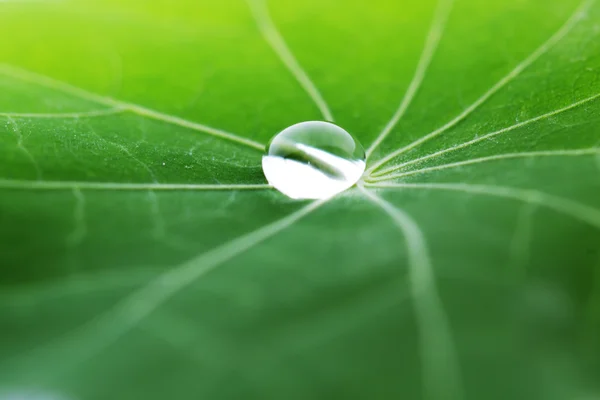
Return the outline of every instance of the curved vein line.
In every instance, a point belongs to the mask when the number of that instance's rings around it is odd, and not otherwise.
[[[0,113],[0,117],[25,118],[38,119],[67,119],[71,118],[75,119],[80,118],[102,116],[111,115],[121,113],[127,110],[125,107],[112,107],[112,108],[80,112],[51,113]]]
[[[410,215],[360,186],[359,188],[365,197],[389,215],[405,237],[408,260],[409,276],[417,320],[420,354],[423,362],[422,383],[427,399],[435,400],[446,399],[461,399],[463,391],[461,380],[460,365],[452,337],[449,319],[445,312],[436,286],[434,273],[425,238],[422,231]]]
[[[263,144],[236,135],[222,130],[150,109],[136,104],[111,98],[111,97],[99,95],[58,80],[6,64],[0,64],[0,72],[6,75],[23,81],[37,84],[51,89],[60,91],[90,101],[112,107],[124,109],[148,118],[169,123],[201,132],[217,137],[248,146],[257,150],[264,151],[265,147]]]
[[[84,240],[88,231],[86,220],[86,202],[85,197],[79,187],[73,187],[72,191],[75,201],[73,215],[73,227],[71,233],[67,237],[67,245],[72,248],[81,244]]]
[[[43,176],[42,170],[40,166],[31,152],[27,148],[24,144],[24,138],[22,133],[16,121],[12,117],[8,116],[7,119],[9,125],[12,126],[12,130],[17,140],[17,147],[29,161],[35,170],[37,179],[41,180]]]
[[[422,53],[419,60],[412,80],[397,110],[376,139],[371,145],[366,152],[367,160],[376,148],[383,142],[405,113],[416,94],[423,80],[428,67],[431,62],[440,40],[445,26],[452,8],[454,0],[439,0],[425,43]]]
[[[419,189],[428,190],[444,190],[486,195],[512,199],[543,206],[572,217],[590,225],[600,228],[600,210],[575,201],[535,190],[489,185],[450,183],[399,183],[395,184],[387,183],[378,183],[376,184],[368,184],[368,187],[379,188]]]
[[[149,165],[144,162],[138,158],[125,146],[121,144],[108,139],[98,134],[92,125],[86,121],[85,124],[88,128],[91,133],[100,141],[105,143],[121,152],[147,172],[153,183],[158,183],[158,179],[157,179],[155,174],[149,166]]]
[[[147,193],[147,198],[149,203],[149,207],[152,218],[152,235],[155,240],[158,241],[168,240],[167,236],[167,232],[165,226],[165,222],[163,218],[160,205],[160,201],[154,190],[149,190]]]
[[[212,191],[235,190],[252,190],[271,189],[272,186],[265,184],[174,184],[152,183],[128,183],[98,182],[38,181],[16,180],[0,179],[0,189],[25,190],[71,190],[75,189],[84,190],[111,190],[134,191],[146,191],[150,190],[163,191],[188,191],[203,190]]]
[[[322,114],[325,120],[333,122],[334,118],[326,102],[317,88],[308,75],[303,69],[290,50],[282,36],[277,29],[269,13],[265,0],[247,0],[247,1],[257,25],[264,38],[298,82],[311,98],[317,106]]]
[[[465,148],[472,145],[498,135],[512,131],[535,122],[543,120],[573,109],[592,101],[600,97],[600,93],[599,93],[592,96],[576,102],[564,107],[516,124],[501,129],[481,136],[471,140],[434,153],[399,164],[382,170],[378,172],[374,172],[372,176],[377,177],[385,175],[397,170],[413,164],[437,157],[450,152]]]
[[[397,156],[416,147],[425,142],[439,135],[458,124],[496,93],[515,78],[524,70],[536,61],[540,57],[551,49],[557,43],[570,32],[570,31],[579,21],[583,19],[589,9],[596,0],[584,0],[578,7],[568,20],[564,23],[562,27],[530,55],[515,67],[514,69],[501,79],[470,106],[453,119],[441,127],[403,147],[394,151],[383,158],[373,165],[367,172],[370,173]]]
[[[24,356],[25,361],[35,362],[36,357],[48,356],[47,351],[52,356],[56,350],[65,355],[74,357],[65,368],[72,367],[96,355],[133,329],[158,308],[181,291],[228,261],[281,232],[326,203],[327,199],[313,202],[285,217],[234,239],[209,251],[201,254],[164,272],[119,302],[109,310],[69,332],[52,342]],[[51,374],[57,374],[62,371],[57,367]],[[88,337],[88,341],[82,340],[82,337]]]
[[[531,257],[529,248],[531,244],[533,236],[534,215],[538,205],[529,203],[524,203],[519,211],[517,215],[514,232],[510,241],[509,250],[509,268],[520,277],[524,277],[527,266]]]
[[[566,157],[575,156],[600,155],[600,148],[589,148],[587,149],[561,150],[551,151],[524,152],[503,154],[478,158],[451,163],[395,174],[374,177],[368,180],[370,182],[380,182],[423,173],[454,168],[469,165],[499,160],[522,158],[553,157],[568,156]]]

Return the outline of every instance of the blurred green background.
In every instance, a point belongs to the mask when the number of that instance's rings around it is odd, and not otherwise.
[[[568,0],[401,0],[268,0],[182,1],[0,0],[0,354],[0,399],[64,400],[147,399],[600,399],[600,101],[593,97],[600,93],[600,2]],[[503,86],[454,127],[388,162],[384,167],[399,165],[506,128],[511,130],[468,147],[404,167],[407,172],[485,157],[497,159],[453,168],[416,172],[390,182],[405,184],[481,185],[510,188],[506,196],[422,187],[368,189],[412,217],[423,236],[433,272],[433,285],[422,296],[439,297],[441,309],[428,302],[447,324],[448,331],[423,323],[422,299],[415,298],[413,272],[424,268],[410,259],[404,231],[390,216],[353,189],[300,216],[308,202],[293,201],[273,190],[206,190],[200,186],[168,191],[168,184],[213,185],[264,184],[260,150],[214,134],[208,126],[263,144],[282,129],[299,121],[324,119],[319,109],[263,35],[264,22],[248,6],[265,7],[293,56],[327,103],[337,123],[369,147],[396,112],[414,76],[438,5],[453,6],[422,82],[401,120],[368,159],[368,166],[452,120],[505,78]],[[545,156],[502,157],[523,152],[547,152]]]

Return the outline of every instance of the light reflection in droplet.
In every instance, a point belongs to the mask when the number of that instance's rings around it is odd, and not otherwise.
[[[271,141],[262,162],[264,173],[269,183],[281,192],[294,199],[321,199],[330,197],[351,187],[359,180],[365,169],[365,154],[364,150],[358,141],[343,129],[332,123],[317,121],[308,121],[290,126],[275,136]]]

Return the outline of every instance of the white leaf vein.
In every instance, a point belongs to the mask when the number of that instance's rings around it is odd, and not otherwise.
[[[501,154],[472,159],[425,168],[395,174],[373,177],[368,179],[369,182],[378,182],[396,179],[419,174],[448,169],[457,168],[470,165],[495,161],[499,161],[511,159],[526,158],[532,159],[536,158],[553,157],[578,157],[594,155],[600,155],[600,148],[590,148],[586,149],[556,150],[528,152],[524,152]]]
[[[118,108],[130,111],[136,114],[147,118],[165,122],[208,134],[223,139],[250,147],[260,151],[264,151],[265,146],[255,141],[219,129],[147,108],[140,105],[96,94],[72,85],[49,77],[6,64],[0,64],[0,73],[18,79],[72,95],[76,97],[114,108]]]
[[[600,228],[600,210],[573,200],[532,189],[525,189],[510,187],[491,185],[456,183],[377,183],[365,185],[371,188],[406,190],[433,190],[452,191],[506,198],[540,205],[572,217],[578,220],[598,228]]]
[[[393,221],[404,235],[408,254],[408,267],[411,290],[415,308],[418,328],[420,355],[422,359],[423,390],[426,394],[425,399],[459,399],[464,398],[461,379],[460,365],[452,335],[449,319],[444,310],[437,288],[433,269],[426,240],[422,231],[410,215],[375,194],[370,192],[359,186],[360,190],[367,199],[379,207],[391,217]]]
[[[595,0],[584,0],[564,24],[545,42],[522,61],[511,71],[494,85],[472,104],[452,120],[430,133],[418,139],[399,149],[393,151],[371,166],[368,171],[369,174],[399,155],[412,149],[427,141],[436,137],[458,124],[483,104],[496,93],[514,79],[522,72],[547,52],[570,32],[586,15],[591,6],[594,4]]]
[[[33,349],[18,360],[26,365],[58,349],[61,353],[70,355],[66,366],[62,366],[67,369],[87,360],[98,354],[141,323],[145,319],[175,295],[226,262],[274,236],[308,215],[327,202],[329,199],[312,202],[289,215],[236,238],[197,256],[162,273],[123,299],[107,311],[51,342]],[[58,367],[49,374],[58,374],[65,371]],[[76,346],[65,353],[65,347]],[[78,346],[85,342],[85,346]],[[87,340],[81,340],[84,336]]]
[[[0,179],[0,189],[25,190],[72,190],[75,188],[82,190],[96,190],[103,191],[107,190],[130,191],[146,191],[150,190],[161,191],[196,191],[200,190],[211,191],[250,190],[260,190],[271,189],[272,185],[264,184],[179,184],[175,183],[171,184],[161,183],[127,183],[105,182],[65,181],[42,181],[20,180]]]
[[[368,160],[373,152],[385,139],[398,123],[405,113],[419,89],[424,78],[428,67],[435,53],[451,11],[454,0],[439,0],[437,8],[428,33],[422,53],[418,62],[414,76],[398,108],[390,120],[365,153]]]
[[[128,110],[124,107],[113,107],[109,108],[88,111],[76,112],[48,113],[22,113],[8,112],[0,113],[0,117],[6,117],[30,119],[75,119],[91,117],[105,116],[118,114]]]
[[[524,121],[496,131],[488,133],[476,138],[424,156],[419,158],[415,158],[406,162],[398,164],[382,170],[372,173],[373,177],[386,175],[410,165],[416,164],[421,162],[439,157],[445,154],[459,150],[494,137],[526,126],[536,122],[544,120],[579,107],[600,98],[600,93],[594,95],[563,107]]]
[[[325,120],[333,122],[334,118],[329,107],[318,89],[292,53],[282,36],[276,27],[271,17],[265,0],[247,0],[258,27],[264,38],[298,82],[311,98],[319,109]]]

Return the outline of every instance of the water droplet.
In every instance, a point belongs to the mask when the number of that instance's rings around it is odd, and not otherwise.
[[[297,123],[285,129],[279,133],[272,139],[262,160],[263,171],[269,183],[281,192],[294,199],[321,199],[330,197],[351,187],[359,180],[365,169],[365,151],[359,142],[345,130],[332,123],[316,121]]]

